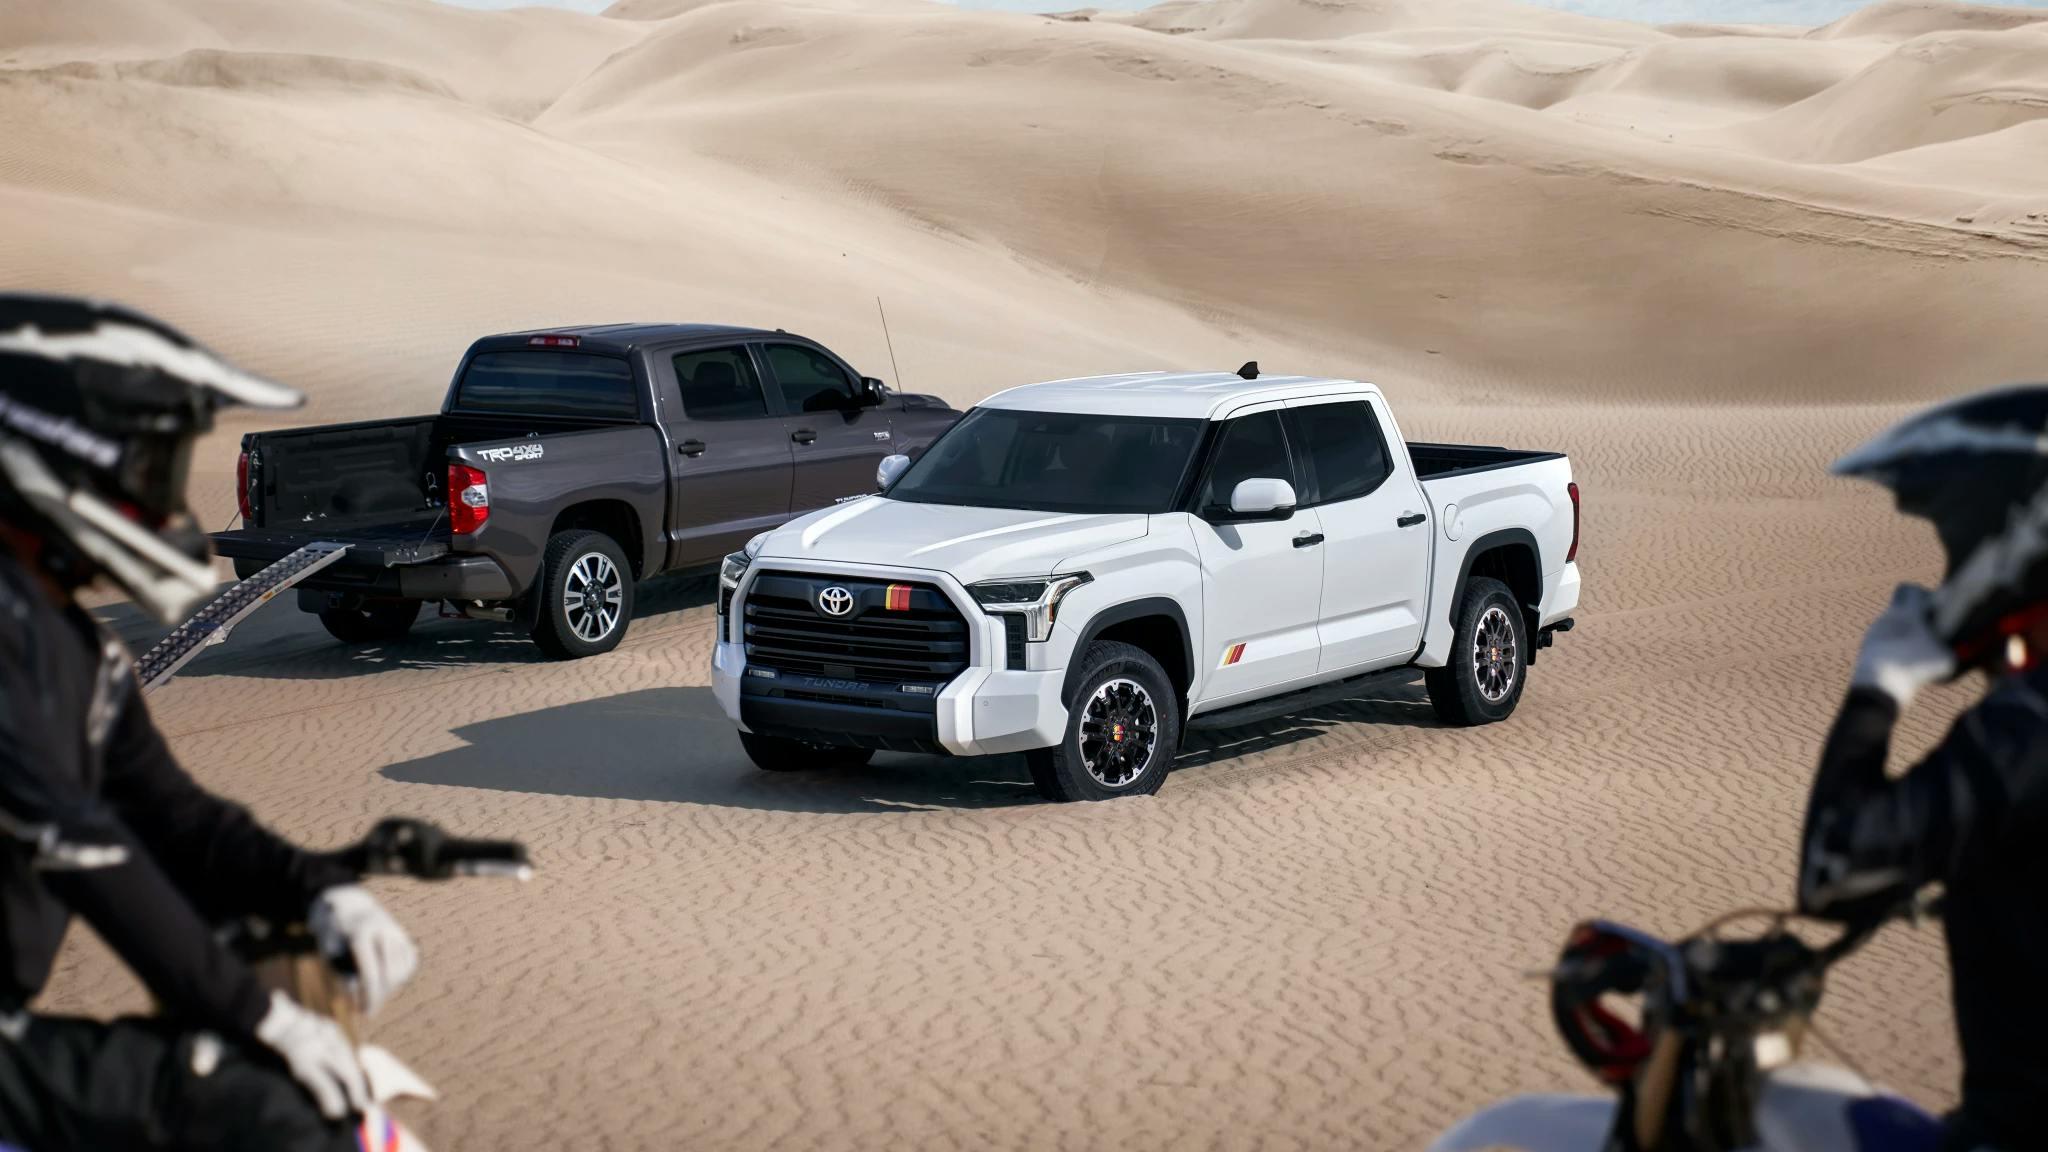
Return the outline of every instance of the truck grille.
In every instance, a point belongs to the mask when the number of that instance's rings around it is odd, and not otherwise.
[[[967,668],[969,650],[967,621],[943,592],[929,585],[765,571],[756,577],[743,600],[744,643],[749,666],[808,676],[886,683],[945,683]],[[829,614],[826,604],[847,604],[844,615]],[[844,591],[846,598],[830,595],[833,590]]]

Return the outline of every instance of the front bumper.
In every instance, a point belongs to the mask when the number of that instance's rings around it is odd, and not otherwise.
[[[749,673],[744,643],[734,640],[731,615],[743,613],[751,571],[730,600],[727,615],[721,615],[712,671],[713,691],[727,717],[746,732],[839,745],[966,756],[1002,754],[1056,746],[1064,737],[1068,714],[1060,699],[1066,671],[1006,669],[1002,622],[979,610],[963,588],[940,572],[882,574],[939,585],[970,625],[969,666],[928,697],[902,692],[898,686],[776,673],[773,677]],[[837,570],[838,566],[806,565],[824,573],[874,579],[873,570]]]

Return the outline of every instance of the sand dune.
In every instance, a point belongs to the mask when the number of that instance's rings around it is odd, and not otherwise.
[[[2048,13],[2036,8],[1949,3],[1938,0],[1881,0],[1808,34],[1812,39],[1867,37],[1879,39],[1908,39],[1930,33],[1957,31],[2002,31],[2048,23]]]
[[[1654,38],[1655,33],[1639,24],[1595,18],[1503,0],[1357,0],[1347,3],[1320,3],[1303,0],[1170,0],[1120,17],[1123,22],[1150,30],[1224,39],[1333,39],[1363,35],[1413,35],[1434,32],[1466,38],[1477,32],[1518,32],[1541,38],[1582,38],[1615,43],[1638,43]]]
[[[1804,779],[1862,624],[1898,579],[1932,576],[1932,542],[1872,494],[1824,478],[1828,459],[1917,403],[2048,370],[2048,123],[2037,106],[2048,50],[2041,11],[1887,3],[1822,29],[1631,25],[1489,0],[1173,0],[1138,13],[990,14],[907,0],[621,0],[608,13],[478,12],[398,0],[16,0],[0,20],[0,286],[98,292],[149,308],[310,393],[309,421],[429,409],[465,343],[487,331],[609,319],[723,320],[803,330],[892,379],[874,298],[887,300],[904,385],[964,403],[1023,380],[1131,368],[1236,366],[1364,376],[1386,385],[1409,436],[1568,449],[1588,500],[1582,627],[1545,655],[1511,724],[1463,733],[1433,727],[1414,687],[1201,741],[1157,799],[1066,810],[1022,804],[1022,768],[897,757],[844,777],[769,780],[747,767],[705,692],[710,607],[701,582],[652,585],[622,650],[572,667],[536,663],[525,641],[474,623],[428,622],[409,643],[352,651],[275,606],[152,701],[182,757],[293,834],[332,842],[392,809],[533,841],[544,872],[528,890],[391,890],[429,962],[386,1037],[448,1094],[422,1121],[435,1147],[1323,1147],[1409,1148],[1490,1094],[1585,1085],[1552,1034],[1540,991],[1508,977],[1545,960],[1575,917],[1603,912],[1674,933],[1732,906],[1785,899]],[[1952,1099],[1956,1072],[1937,942],[1901,932],[1830,982],[1830,1030],[1887,1082],[1935,1106]],[[133,983],[87,938],[68,951],[52,1005],[95,1013],[137,1003]],[[200,453],[197,498],[209,523],[227,524],[235,421]],[[1966,689],[1910,716],[1903,743],[1924,747]]]
[[[1883,80],[1859,89],[1857,69],[1900,48],[1873,40],[1700,39],[1503,3],[1311,5],[1295,0],[1214,0],[1080,22],[892,4],[632,1],[604,19],[554,12],[471,13],[405,0],[311,0],[291,23],[228,0],[164,0],[142,11],[173,31],[163,57],[140,58],[133,31],[69,50],[55,31],[0,77],[0,115],[15,141],[0,194],[68,224],[0,236],[18,276],[91,286],[178,311],[205,285],[217,332],[267,366],[317,371],[320,399],[361,415],[404,395],[424,404],[467,331],[615,312],[781,320],[868,354],[881,351],[866,313],[877,293],[895,301],[908,329],[904,372],[975,396],[1016,378],[1294,350],[1437,395],[1659,396],[1675,374],[1695,399],[1767,399],[1788,368],[1830,395],[1906,397],[1954,387],[1958,375],[2024,375],[2044,352],[2023,301],[2043,255],[2011,165],[1956,163],[1887,150],[1868,172],[1799,144],[1868,103],[1881,117],[1857,132],[1933,142]],[[1836,292],[1842,279],[1912,291],[1924,316],[1970,315],[1968,337],[1935,320],[1881,326],[1871,339],[1815,339],[1859,324],[1865,301]],[[163,235],[128,212],[175,214],[176,256],[114,266],[114,280],[78,257],[70,236]],[[308,310],[386,322],[351,328],[354,372],[294,324]],[[1663,274],[1672,250],[1698,252],[1743,276]],[[1999,142],[1998,121],[1970,107],[1930,119]],[[540,274],[477,282],[513,245]],[[2039,45],[2019,28],[1999,56],[2018,70]],[[1794,296],[1819,310],[1793,318],[1778,303]],[[260,260],[248,240],[252,223],[269,230]],[[2026,333],[1984,348],[1984,328]],[[46,4],[31,26],[69,19]],[[1619,268],[1635,291],[1607,291]]]
[[[1935,32],[1907,41],[1870,66],[1779,113],[1748,126],[1744,134],[1760,149],[1792,159],[1825,163],[1847,163],[1925,146],[2002,132],[2048,116],[2048,23],[2002,32]]]

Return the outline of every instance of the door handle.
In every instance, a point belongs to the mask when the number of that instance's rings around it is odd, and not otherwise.
[[[679,453],[692,458],[699,456],[705,452],[707,445],[702,441],[694,438],[682,441],[677,446]]]
[[[795,443],[808,445],[816,441],[817,433],[810,429],[799,429],[791,434],[791,438]]]
[[[1296,549],[1311,547],[1322,543],[1325,538],[1323,533],[1304,533],[1293,538],[1292,543]]]
[[[1426,514],[1417,512],[1404,515],[1397,519],[1397,527],[1406,528],[1422,523],[1427,519]]]

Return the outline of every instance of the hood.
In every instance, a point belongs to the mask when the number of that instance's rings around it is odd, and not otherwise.
[[[923,411],[927,410],[954,411],[951,405],[942,398],[935,395],[911,393],[894,393],[893,398],[899,402],[900,409],[906,411]]]
[[[1048,575],[1066,558],[1143,536],[1149,527],[1145,514],[1079,514],[910,503],[873,496],[807,515],[770,534],[757,557],[798,563],[806,560],[942,570],[965,584],[993,578]]]

